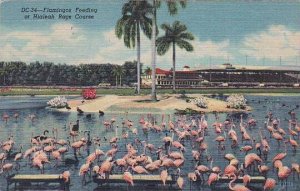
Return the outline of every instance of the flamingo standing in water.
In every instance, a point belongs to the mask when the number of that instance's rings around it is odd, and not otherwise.
[[[14,117],[16,121],[17,121],[19,117],[19,113],[14,113],[13,117]]]
[[[129,184],[132,186],[134,185],[133,180],[133,176],[132,175],[129,171],[125,171],[123,175],[123,179]]]
[[[90,163],[87,163],[83,164],[80,168],[79,172],[79,176],[83,176],[82,181],[83,186],[86,182],[86,181],[85,177],[88,172],[89,172],[90,168]]]
[[[184,180],[180,175],[177,180],[177,184],[180,189],[182,190],[183,189],[184,181]]]
[[[271,189],[275,188],[276,184],[276,181],[272,178],[267,178],[267,179],[264,185],[264,190],[273,190]]]
[[[297,173],[298,175],[298,180],[300,176],[299,177],[300,173],[300,167],[298,163],[292,163],[292,167],[293,175],[294,178],[294,174]]]
[[[68,171],[64,171],[61,175],[61,177],[66,183],[69,182],[70,176],[70,172]]]
[[[162,170],[160,176],[161,180],[162,180],[164,187],[166,185],[167,177],[168,179],[168,174],[167,170]]]
[[[2,117],[3,121],[5,121],[5,123],[7,123],[9,119],[9,115],[5,113],[4,113]]]

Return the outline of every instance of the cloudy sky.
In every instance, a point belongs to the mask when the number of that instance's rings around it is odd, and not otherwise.
[[[0,4],[0,61],[23,61],[27,62],[40,61],[51,61],[57,63],[75,64],[86,63],[108,63],[119,64],[136,59],[136,50],[127,48],[123,45],[123,41],[116,38],[114,31],[115,24],[121,14],[122,0],[57,1],[53,0],[6,0]],[[279,2],[263,1],[258,2],[250,1],[211,2],[189,1],[186,9],[180,9],[179,14],[174,17],[169,15],[165,6],[161,7],[158,12],[158,24],[169,23],[179,20],[187,25],[189,31],[194,34],[195,39],[192,43],[195,50],[190,54],[177,48],[177,64],[179,68],[185,65],[193,67],[205,66],[209,67],[210,59],[212,67],[229,61],[234,64],[245,65],[247,56],[247,65],[255,65],[276,66],[280,64],[280,57],[282,65],[300,65],[300,1]],[[71,8],[74,17],[76,8],[92,8],[97,9],[94,20],[87,20],[28,20],[24,19],[25,14],[20,11],[25,7],[41,9],[45,8]],[[151,61],[150,40],[142,36],[141,59],[145,65],[149,65]],[[163,56],[158,56],[157,62],[159,67],[167,69],[171,67],[171,51]]]

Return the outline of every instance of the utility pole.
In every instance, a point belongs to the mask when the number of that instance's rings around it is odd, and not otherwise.
[[[282,83],[282,73],[280,71],[279,75],[280,73],[280,83]],[[282,62],[281,59],[281,55],[280,57],[280,67]]]
[[[210,80],[209,81],[211,82],[211,74],[212,70],[211,65],[211,55],[209,59],[210,71],[210,79],[209,77]]]
[[[280,55],[280,67],[282,63],[281,57]]]

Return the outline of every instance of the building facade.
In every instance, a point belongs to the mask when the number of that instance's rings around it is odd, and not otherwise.
[[[203,81],[198,72],[196,71],[191,71],[189,67],[188,66],[184,66],[183,70],[175,72],[175,81],[176,87],[198,86],[200,86],[202,81]],[[159,87],[163,87],[167,88],[172,86],[173,74],[172,68],[171,70],[165,70],[158,68],[156,68],[156,85]],[[146,87],[151,85],[152,81],[151,80],[151,76],[147,75],[148,76],[143,76],[142,81],[142,85]]]

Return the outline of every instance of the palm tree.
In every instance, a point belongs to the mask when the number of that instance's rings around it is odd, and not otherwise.
[[[156,93],[156,52],[156,36],[157,32],[156,26],[157,20],[156,11],[157,9],[160,5],[161,0],[153,0],[153,5],[152,3],[153,8],[153,12],[152,21],[153,25],[152,26],[152,37],[151,41],[152,51],[152,59],[151,63],[152,69],[152,86],[151,97],[152,101],[156,101],[157,100]],[[187,0],[168,0],[166,1],[170,15],[174,15],[177,14],[178,10],[178,1],[182,8],[185,8]]]
[[[0,71],[0,76],[4,77],[3,78],[3,84],[1,85],[6,85],[6,77],[8,73],[9,67],[10,67],[9,63],[5,62],[3,62],[2,65],[2,69]]]
[[[117,66],[118,70],[119,78],[119,83],[121,87],[122,85],[122,76],[124,75],[124,71],[122,66]]]
[[[122,12],[122,17],[118,20],[115,29],[115,34],[120,40],[123,36],[125,46],[129,48],[134,48],[136,42],[137,46],[137,93],[140,94],[140,30],[142,30],[145,35],[150,39],[151,37],[151,29],[152,21],[150,17],[152,13],[152,6],[145,0],[140,0],[138,1],[134,0],[130,0],[123,5]]]
[[[162,24],[161,27],[165,32],[165,35],[157,38],[157,51],[159,55],[164,55],[169,49],[172,44],[173,52],[173,58],[172,56],[173,64],[173,89],[175,92],[175,76],[176,66],[175,68],[176,62],[176,45],[180,48],[185,50],[189,52],[193,51],[193,47],[190,43],[189,40],[194,40],[194,36],[190,33],[187,31],[187,27],[183,24],[178,21],[175,21],[172,25],[172,26],[168,24]]]
[[[119,65],[118,64],[115,68],[114,66],[112,73],[113,71],[113,74],[116,78],[116,87],[118,84],[118,76],[119,78],[119,82],[120,86],[122,85],[121,81],[122,83],[122,76],[124,73],[123,67]]]
[[[145,69],[145,73],[147,77],[148,79],[149,77],[150,76],[152,71],[150,67],[148,67]]]

